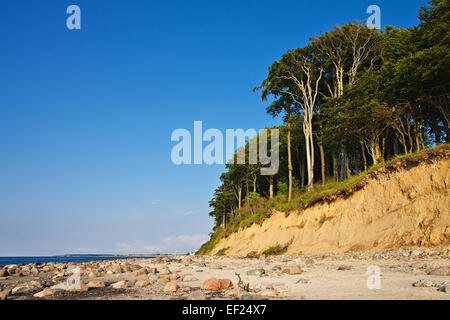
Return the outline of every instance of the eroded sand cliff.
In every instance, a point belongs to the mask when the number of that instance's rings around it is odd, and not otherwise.
[[[286,215],[282,212],[275,212],[260,225],[255,225],[232,234],[218,243],[211,254],[216,254],[220,249],[227,248],[226,254],[236,254],[245,255],[253,252],[260,253],[274,246],[289,244],[286,254],[347,252],[358,251],[372,251],[386,249],[443,246],[450,245],[450,208],[449,185],[450,150],[446,148],[429,155],[419,161],[403,160],[372,173],[367,176],[354,191],[347,195],[343,195],[319,202],[306,209]]]

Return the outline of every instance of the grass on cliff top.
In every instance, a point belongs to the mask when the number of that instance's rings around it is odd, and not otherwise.
[[[287,214],[293,211],[298,211],[326,198],[337,196],[341,193],[348,193],[362,181],[367,175],[387,166],[395,163],[401,160],[420,161],[426,155],[445,148],[450,148],[450,144],[447,143],[433,148],[428,148],[415,153],[396,156],[396,157],[373,166],[368,170],[353,176],[342,182],[331,182],[324,185],[320,183],[314,185],[310,191],[302,190],[293,190],[293,196],[290,202],[287,201],[287,195],[281,194],[276,196],[272,199],[261,198],[257,204],[251,208],[244,206],[239,213],[230,219],[228,226],[224,229],[220,227],[210,234],[210,239],[200,247],[196,254],[206,254],[212,251],[219,241],[242,228],[244,229],[254,224],[261,224],[265,219],[269,217],[273,211],[281,211]],[[225,250],[219,254],[225,254]]]

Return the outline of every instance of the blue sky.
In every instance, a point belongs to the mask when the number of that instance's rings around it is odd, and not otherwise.
[[[382,25],[405,27],[417,24],[418,8],[427,2],[416,0],[324,1],[210,0],[206,1],[92,0],[50,1],[0,0],[0,256],[61,254],[68,253],[142,253],[158,251],[183,253],[196,248],[206,240],[212,226],[208,204],[223,169],[220,165],[175,166],[170,159],[170,151],[175,144],[170,141],[171,132],[178,128],[193,129],[193,120],[202,120],[204,128],[261,128],[281,123],[265,114],[265,104],[252,89],[264,79],[269,65],[287,50],[305,45],[309,38],[338,24],[367,18],[366,8],[373,3],[381,7]],[[66,9],[71,3],[81,7],[81,30],[68,30]]]

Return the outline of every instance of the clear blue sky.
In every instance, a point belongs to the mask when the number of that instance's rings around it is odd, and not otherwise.
[[[246,0],[160,1],[142,0],[56,0],[52,1],[0,0],[0,256],[81,253],[185,252],[196,247],[208,237],[213,221],[208,215],[208,201],[218,183],[223,166],[175,166],[170,159],[172,131],[177,128],[192,128],[194,120],[202,120],[204,128],[260,128],[280,123],[265,114],[265,105],[251,89],[264,79],[269,65],[288,49],[305,45],[310,37],[344,22],[367,19],[366,8],[373,3],[381,7],[382,25],[405,27],[417,24],[418,8],[427,2],[416,0],[289,1]],[[81,30],[67,30],[66,25],[66,7],[76,3],[81,9]]]

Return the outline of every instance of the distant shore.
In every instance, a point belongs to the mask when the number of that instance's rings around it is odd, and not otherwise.
[[[46,263],[50,263],[51,262],[55,263],[72,262],[82,262],[107,260],[122,259],[145,258],[154,258],[160,256],[166,256],[165,254],[133,255],[118,255],[96,254],[92,255],[78,254],[69,254],[67,255],[41,256],[22,256],[0,257],[0,267],[2,266],[14,264],[20,265],[23,264]]]

